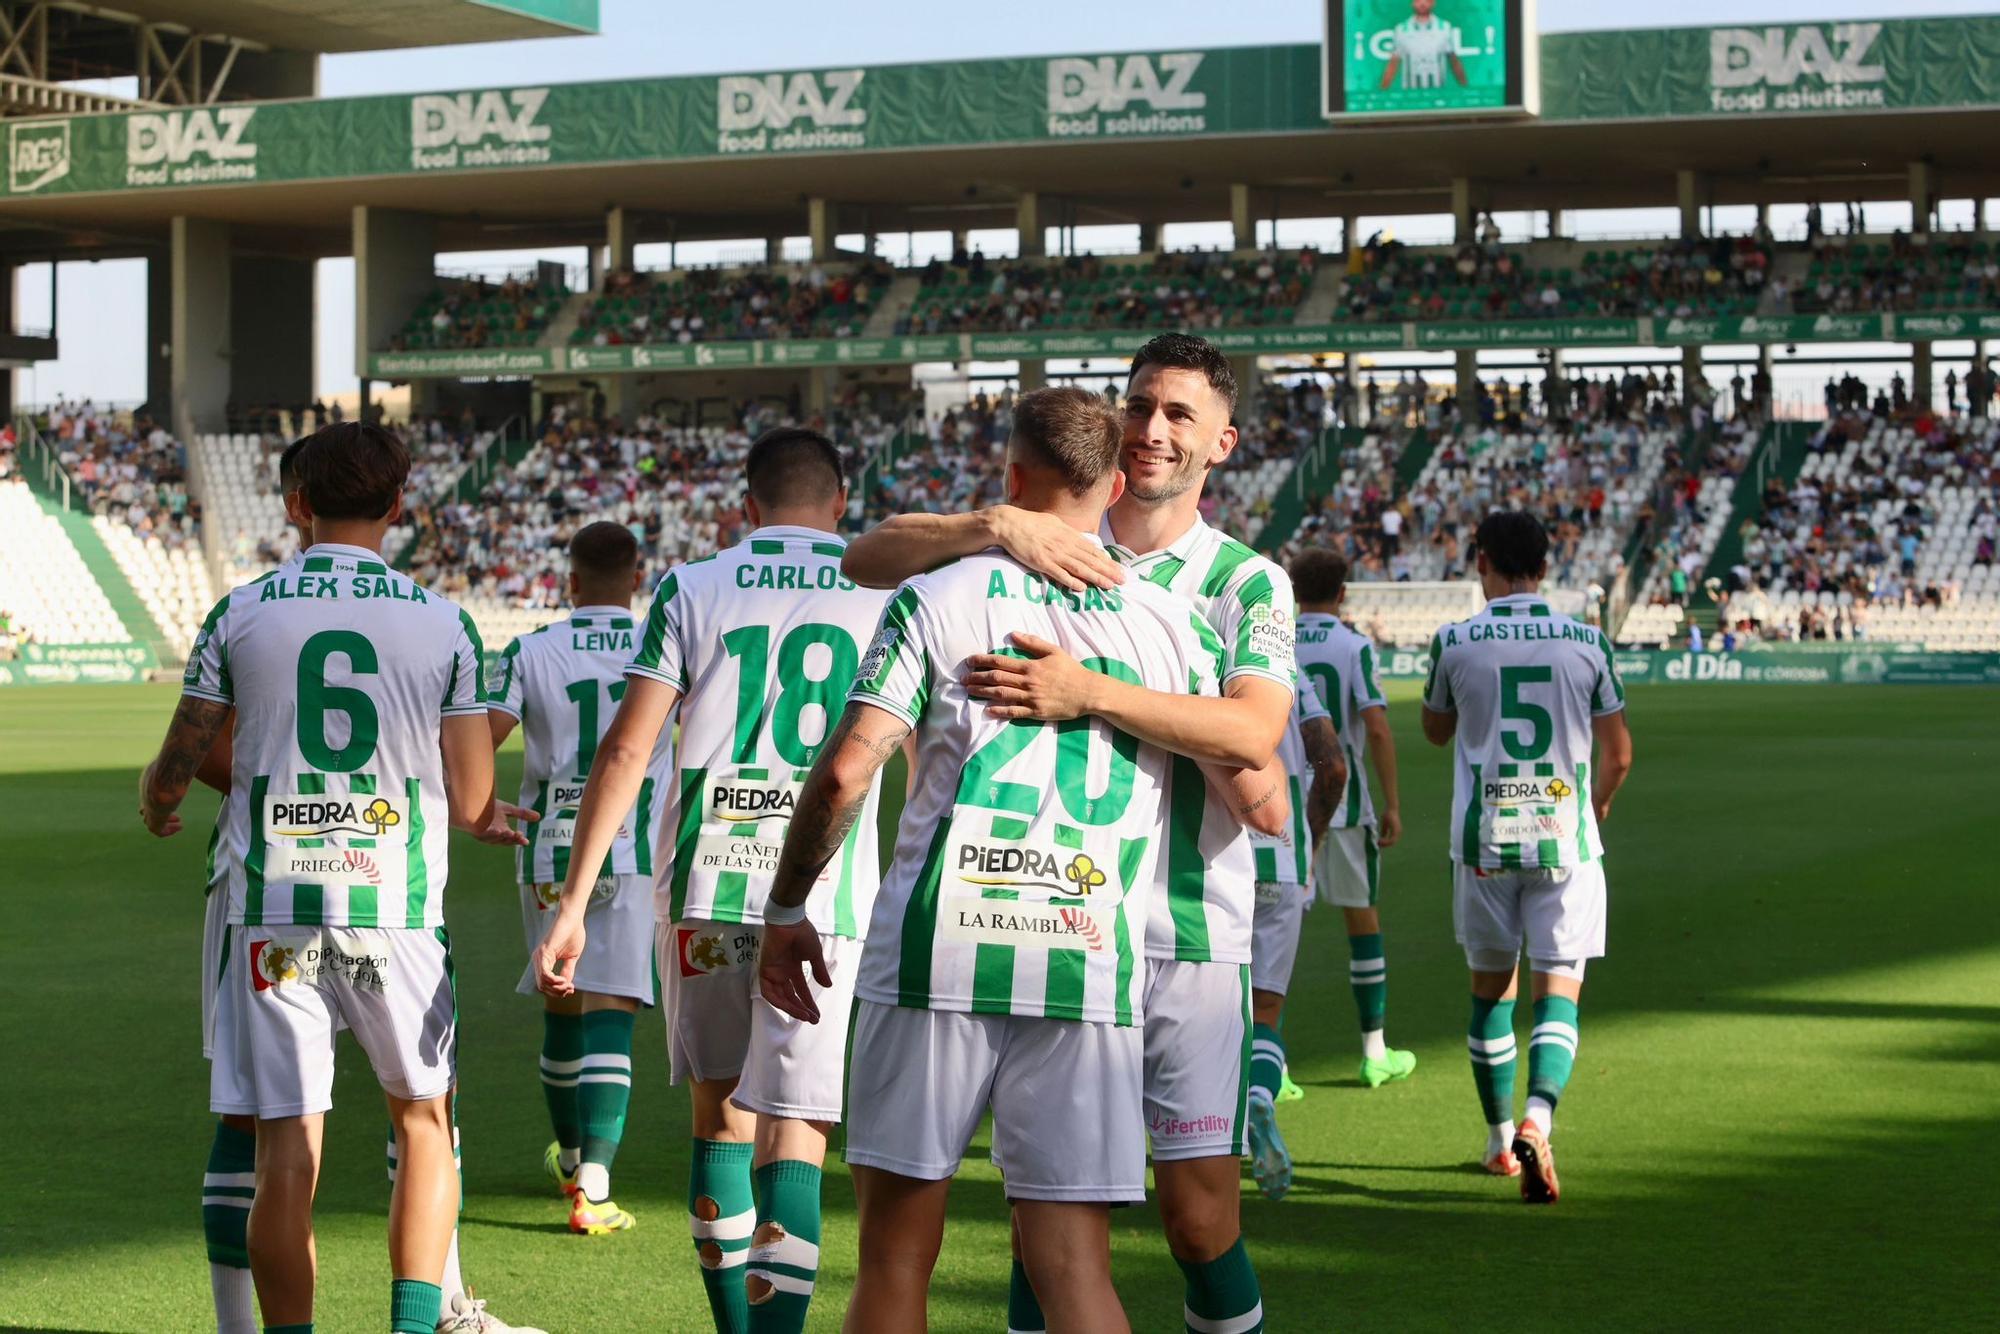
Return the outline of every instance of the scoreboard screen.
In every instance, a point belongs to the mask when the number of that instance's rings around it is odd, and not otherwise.
[[[1534,113],[1538,100],[1533,0],[1325,0],[1323,113],[1330,118],[1383,118]]]

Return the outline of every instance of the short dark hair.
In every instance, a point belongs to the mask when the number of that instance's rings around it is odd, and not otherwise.
[[[610,521],[597,521],[584,526],[572,538],[568,548],[572,569],[582,581],[613,580],[629,577],[637,568],[640,554],[638,541],[628,526]]]
[[[280,456],[278,470],[279,490],[281,496],[287,496],[299,489],[300,481],[297,464],[298,457],[303,450],[309,437],[301,437],[286,446]]]
[[[1232,418],[1238,401],[1239,389],[1234,372],[1226,356],[1205,338],[1185,333],[1164,333],[1156,336],[1144,344],[1135,355],[1128,372],[1128,391],[1132,379],[1144,366],[1153,365],[1165,368],[1196,371],[1202,374],[1211,388],[1222,397]]]
[[[1339,599],[1349,574],[1349,562],[1344,555],[1325,547],[1309,547],[1294,556],[1288,568],[1298,603],[1326,603]]]
[[[845,481],[841,452],[826,435],[806,427],[786,426],[767,430],[753,442],[744,464],[747,489],[761,507],[782,509],[834,500]]]
[[[1477,528],[1474,538],[1475,549],[1485,554],[1490,565],[1498,574],[1511,579],[1539,579],[1546,571],[1550,540],[1546,528],[1536,516],[1526,511],[1496,510],[1486,515]]]
[[[380,520],[389,514],[406,484],[411,464],[407,449],[393,433],[377,425],[345,422],[326,426],[305,439],[294,462],[300,486],[316,518]]]
[[[1085,496],[1121,465],[1122,429],[1119,420],[1100,396],[1075,386],[1061,386],[1033,390],[1015,401],[1009,447],[1030,457],[1026,460],[1059,473],[1071,495]]]

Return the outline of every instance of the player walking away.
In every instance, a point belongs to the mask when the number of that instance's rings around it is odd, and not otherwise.
[[[1468,85],[1468,78],[1458,52],[1460,43],[1457,27],[1435,16],[1436,0],[1412,0],[1412,16],[1393,28],[1391,56],[1379,86],[1382,91],[1388,90],[1401,74],[1402,88],[1414,90],[1443,88],[1447,66],[1459,86]]]
[[[985,550],[904,583],[888,606],[833,741],[813,771],[786,842],[766,924],[763,987],[775,1005],[816,1018],[806,967],[824,985],[817,934],[799,924],[810,891],[862,808],[875,772],[913,726],[918,738],[917,778],[861,963],[848,1147],[860,1211],[861,1263],[846,1326],[851,1331],[923,1328],[930,1274],[942,1242],[949,1183],[985,1110],[994,1112],[994,1153],[1013,1203],[1026,1277],[1060,1329],[1103,1331],[1128,1328],[1109,1274],[1109,1205],[1143,1199],[1143,950],[1171,756],[1099,717],[1055,723],[998,720],[963,684],[969,665],[1024,631],[1111,679],[1164,692],[1215,691],[1220,647],[1187,605],[1145,584],[1070,594],[999,550]],[[1095,395],[1068,387],[1027,394],[1016,407],[1007,470],[1009,499],[1087,537],[1120,491],[1118,421]]]
[[[448,824],[497,843],[520,843],[492,800],[492,752],[483,728],[478,634],[464,612],[385,567],[378,547],[397,516],[410,461],[400,442],[382,429],[348,425],[317,432],[297,455],[297,511],[317,540],[268,579],[238,587],[216,605],[197,640],[173,726],[142,782],[142,818],[157,836],[176,834],[188,782],[234,710],[238,717],[219,853],[229,893],[230,948],[218,970],[211,1079],[213,1111],[258,1117],[255,1178],[246,1244],[266,1330],[311,1330],[315,1284],[311,1219],[325,1113],[331,1103],[333,1035],[343,1025],[354,1031],[384,1088],[404,1170],[391,1198],[391,1329],[428,1334],[439,1324],[443,1273],[458,1194],[448,1107],[456,1033],[449,943],[441,924]]]
[[[672,1079],[691,1083],[694,1134],[688,1213],[696,1255],[718,1331],[797,1331],[803,1327],[819,1263],[821,1165],[830,1128],[841,1119],[846,1028],[858,958],[879,879],[874,786],[865,793],[866,811],[826,873],[812,923],[834,968],[820,995],[832,1021],[816,1026],[796,1022],[758,997],[755,960],[781,843],[809,769],[825,743],[886,599],[839,574],[844,542],[834,534],[848,503],[838,450],[819,432],[784,427],[761,435],[746,458],[747,512],[757,526],[743,543],[671,571],[659,586],[626,677],[627,694],[599,748],[578,812],[562,898],[537,961],[544,990],[564,994],[586,984],[597,951],[617,946],[590,929],[591,951],[580,955],[590,921],[584,907],[615,833],[640,794],[669,714],[681,702],[678,775],[660,828],[672,853],[656,867],[657,963],[662,981]]]
[[[644,772],[635,806],[620,815],[606,864],[590,890],[586,921],[597,947],[572,970],[572,995],[544,997],[544,1039],[538,1066],[555,1136],[543,1160],[570,1202],[570,1231],[595,1236],[632,1227],[635,1219],[610,1199],[610,1170],[623,1134],[631,1092],[631,1052],[636,1009],[655,1004],[653,891],[655,843],[671,786],[672,735],[663,728]],[[630,602],[641,581],[638,541],[627,526],[599,521],[580,529],[569,544],[571,616],[515,640],[495,663],[488,717],[496,750],[518,723],[524,731],[525,757],[520,802],[539,815],[531,844],[516,855],[523,924],[530,960],[518,988],[525,995],[540,994],[533,959],[568,871],[579,804],[600,745],[627,690],[624,669],[639,645]]]
[[[1006,716],[1065,720],[1089,713],[1146,742],[1174,751],[1168,844],[1160,860],[1158,895],[1164,910],[1149,916],[1146,1012],[1146,1114],[1162,1217],[1170,1249],[1185,1273],[1189,1328],[1255,1329],[1262,1297],[1240,1233],[1241,1160],[1246,1145],[1253,857],[1240,814],[1201,780],[1197,760],[1256,771],[1271,763],[1293,707],[1293,599],[1285,571],[1200,520],[1203,479],[1234,450],[1237,387],[1226,357],[1199,337],[1172,333],[1151,339],[1135,355],[1128,380],[1122,461],[1128,489],[1106,514],[1101,549],[1055,518],[1004,506],[964,516],[906,515],[888,521],[851,545],[846,569],[861,582],[887,583],[998,542],[1021,563],[1068,587],[1117,585],[1127,574],[1189,599],[1223,642],[1223,700],[1170,699],[1087,671],[1043,641],[1015,638],[1016,655],[975,658],[970,688]],[[1026,1315],[1034,1303],[1017,1273],[1012,1301]]]
[[[1255,880],[1251,973],[1253,1027],[1248,1072],[1248,1134],[1253,1175],[1268,1198],[1283,1198],[1291,1182],[1291,1161],[1276,1123],[1276,1108],[1287,1074],[1281,1030],[1284,1003],[1297,952],[1304,913],[1311,901],[1310,871],[1314,847],[1325,831],[1334,804],[1345,785],[1346,773],[1335,730],[1317,691],[1302,680],[1292,716],[1278,752],[1288,783],[1292,820],[1283,836],[1251,833]]]
[[[1426,738],[1440,747],[1457,738],[1450,852],[1454,865],[1454,922],[1471,971],[1472,1013],[1468,1042],[1474,1076],[1489,1129],[1484,1165],[1496,1175],[1521,1175],[1524,1201],[1554,1204],[1560,1191],[1550,1141],[1554,1110],[1570,1075],[1576,1051],[1578,1002],[1586,961],[1604,954],[1606,890],[1599,827],[1633,764],[1622,685],[1604,632],[1553,612],[1536,591],[1546,571],[1549,537],[1537,518],[1522,512],[1494,512],[1476,530],[1477,568],[1489,603],[1473,618],[1442,628],[1433,642],[1423,721]],[[1512,1025],[1518,958],[1524,944],[1534,968],[1534,1025],[1529,1046],[1529,1092],[1518,1131],[1512,1121],[1516,1043]]]
[[[1342,909],[1350,954],[1350,979],[1360,1021],[1362,1051],[1359,1078],[1371,1088],[1411,1075],[1417,1062],[1414,1052],[1390,1048],[1385,1041],[1387,969],[1379,912],[1380,852],[1397,844],[1401,834],[1397,758],[1384,695],[1378,682],[1374,642],[1339,619],[1349,567],[1344,556],[1323,548],[1310,548],[1295,557],[1289,570],[1299,602],[1298,659],[1301,678],[1317,688],[1338,732],[1347,777],[1324,837],[1315,837],[1315,881],[1319,898]],[[1364,747],[1383,797],[1378,813],[1362,763]]]

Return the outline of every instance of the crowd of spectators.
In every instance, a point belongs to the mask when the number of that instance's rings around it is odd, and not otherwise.
[[[169,550],[198,543],[201,506],[189,496],[187,448],[144,412],[114,412],[87,401],[63,401],[50,406],[37,424],[89,511],[126,524],[141,541],[153,537]]]
[[[1579,268],[1536,266],[1523,246],[1502,244],[1497,229],[1482,221],[1479,238],[1450,249],[1415,250],[1378,235],[1350,250],[1337,313],[1346,319],[1364,322],[1447,320],[1508,320],[1602,316],[1717,316],[1749,313],[1761,297],[1775,253],[1768,230],[1738,237],[1692,238],[1621,250],[1587,250]]]
[[[1161,252],[1148,259],[1080,255],[988,261],[981,252],[959,253],[951,261],[935,260],[922,271],[921,286],[909,312],[898,321],[898,334],[993,333],[1081,329],[1205,329],[1291,323],[1312,285],[1318,254],[1308,250],[1242,256],[1229,252]]]
[[[498,281],[477,277],[443,280],[422,302],[390,344],[393,350],[532,347],[548,324],[555,318],[568,294],[564,284],[550,275],[509,276]]]
[[[872,259],[830,269],[818,263],[734,269],[695,269],[665,275],[623,270],[608,275],[602,293],[588,304],[570,341],[593,345],[680,343],[788,338],[842,338],[860,335],[895,275],[888,263]]]
[[[1897,231],[1886,243],[1861,236],[1818,237],[1806,273],[1787,307],[1801,313],[1910,312],[1963,309],[1991,310],[2000,305],[2000,257],[1989,243],[1973,233],[1933,233]]]

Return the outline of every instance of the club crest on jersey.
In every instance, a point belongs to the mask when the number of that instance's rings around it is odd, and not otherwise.
[[[1248,649],[1251,654],[1274,662],[1291,658],[1294,651],[1292,619],[1286,611],[1267,602],[1259,602],[1248,609]]]
[[[734,927],[698,928],[676,927],[677,954],[680,976],[688,978],[741,969],[755,962],[760,934],[755,926]]]

